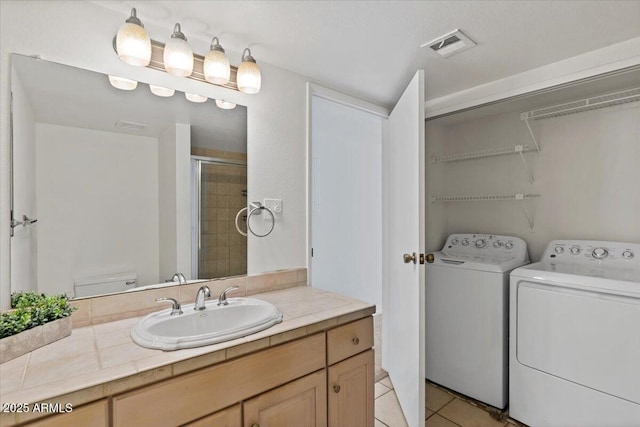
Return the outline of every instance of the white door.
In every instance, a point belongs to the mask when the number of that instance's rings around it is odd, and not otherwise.
[[[419,255],[425,251],[425,203],[424,70],[419,70],[392,111],[388,123],[388,134],[383,143],[383,196],[384,214],[386,218],[383,239],[384,256],[383,263],[385,281],[383,288],[383,366],[389,373],[409,427],[424,426],[425,410],[425,362],[424,307],[425,303],[424,266],[420,264]],[[416,254],[417,262],[404,263],[403,254]]]
[[[382,288],[382,270],[380,262],[382,258],[382,186],[381,169],[382,123],[384,118],[348,105],[313,96],[311,105],[312,199],[311,239],[313,251],[311,274],[311,282],[313,286],[376,304],[377,312],[381,312]]]

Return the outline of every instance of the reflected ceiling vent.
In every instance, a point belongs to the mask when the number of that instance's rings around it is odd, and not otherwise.
[[[115,127],[136,131],[142,131],[148,127],[148,125],[144,123],[139,123],[120,120],[115,123]]]
[[[443,57],[447,57],[471,48],[477,45],[476,43],[463,34],[460,30],[457,29],[437,38],[421,45],[422,48],[427,48],[432,52],[436,53]]]

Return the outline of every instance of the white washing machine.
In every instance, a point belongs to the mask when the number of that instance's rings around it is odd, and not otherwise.
[[[569,240],[555,240],[548,245],[541,261],[515,270],[511,273],[510,294],[510,416],[531,426],[560,427],[630,427],[640,426],[640,244]]]
[[[526,244],[523,240],[515,237],[480,234],[453,234],[448,237],[442,250],[427,257],[426,280],[426,379],[498,408],[505,408],[508,397],[508,309],[509,271],[529,262]]]

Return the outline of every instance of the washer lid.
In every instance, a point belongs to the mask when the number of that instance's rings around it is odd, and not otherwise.
[[[589,265],[581,264],[561,263],[542,261],[515,269],[511,274],[512,278],[526,278],[558,285],[583,289],[590,288],[597,292],[607,291],[614,294],[640,296],[640,269],[612,267],[600,264],[593,264]]]
[[[468,255],[445,252],[434,252],[434,261],[431,265],[441,266],[464,269],[500,273],[509,272],[515,268],[521,266],[527,262],[512,256],[501,256],[495,255],[491,256],[477,255]]]

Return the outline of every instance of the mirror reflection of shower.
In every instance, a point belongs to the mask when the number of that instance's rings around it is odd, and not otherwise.
[[[197,250],[197,257],[193,257],[193,278],[216,278],[247,274],[246,212],[242,212],[238,219],[236,228],[236,214],[247,206],[247,178],[246,153],[213,153],[217,157],[196,155],[194,153],[205,154],[203,149],[194,148],[192,150],[192,172],[194,187],[194,212],[198,217],[194,218],[193,243],[194,254]]]

